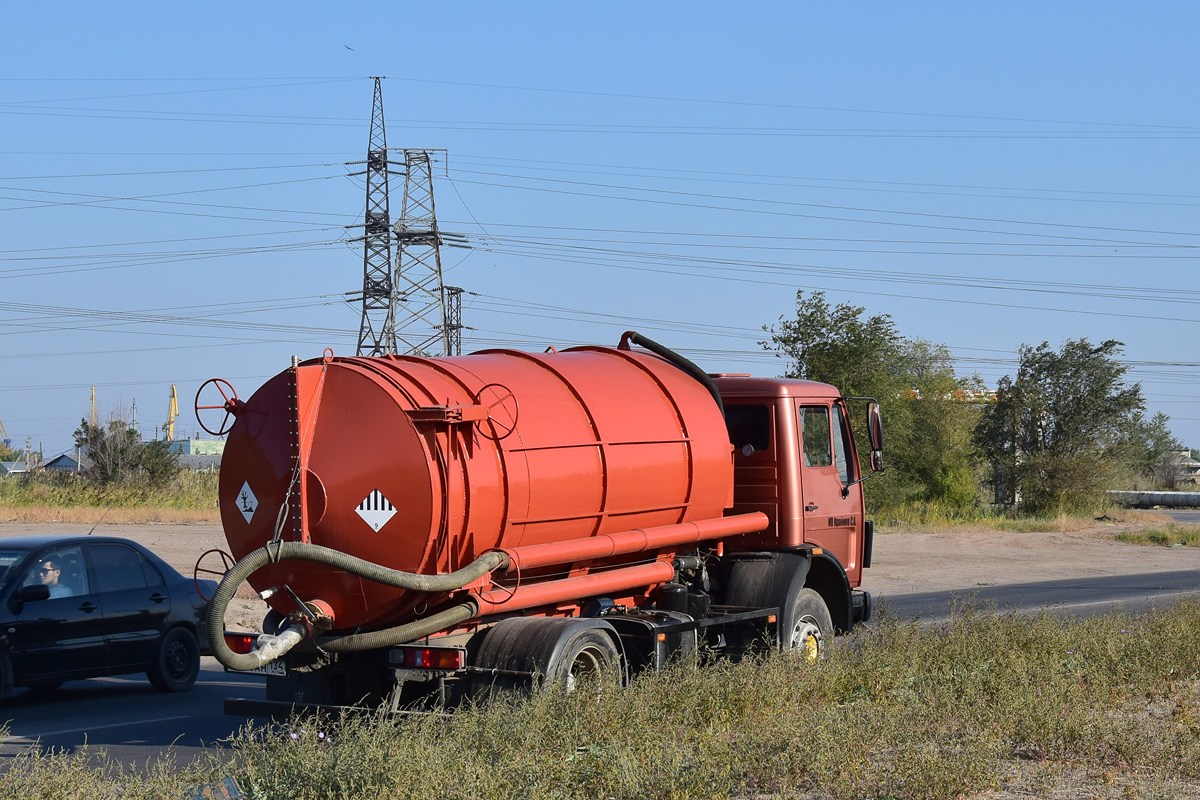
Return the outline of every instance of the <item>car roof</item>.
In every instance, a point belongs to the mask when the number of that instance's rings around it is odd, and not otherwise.
[[[119,543],[133,546],[140,550],[145,550],[139,544],[131,540],[118,537],[81,534],[43,534],[37,535],[16,536],[0,538],[0,548],[7,547],[32,550],[47,545],[70,543],[80,542]]]

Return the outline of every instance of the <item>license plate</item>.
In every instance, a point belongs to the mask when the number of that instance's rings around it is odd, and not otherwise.
[[[280,661],[271,661],[258,667],[248,670],[233,670],[228,668],[224,671],[239,674],[254,674],[279,677],[283,677],[287,675],[286,665]]]

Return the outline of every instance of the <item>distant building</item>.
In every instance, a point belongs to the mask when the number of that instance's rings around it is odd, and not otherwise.
[[[78,472],[81,466],[80,462],[73,453],[63,453],[48,460],[42,465],[42,469],[48,470],[70,472]]]
[[[1175,461],[1178,465],[1181,474],[1178,483],[1185,484],[1200,485],[1200,462],[1191,456],[1191,452],[1188,448],[1177,452]]]
[[[178,461],[179,465],[184,468],[195,472],[212,471],[219,469],[222,457],[221,454],[203,454],[199,455],[180,455]]]
[[[184,456],[219,456],[224,453],[225,439],[182,439],[169,442],[171,451]]]

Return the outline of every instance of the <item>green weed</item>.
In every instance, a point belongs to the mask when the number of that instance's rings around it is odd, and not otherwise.
[[[1172,523],[1160,526],[1148,527],[1138,530],[1118,533],[1113,537],[1118,541],[1135,544],[1166,546],[1200,546],[1200,526],[1190,525],[1177,525]]]

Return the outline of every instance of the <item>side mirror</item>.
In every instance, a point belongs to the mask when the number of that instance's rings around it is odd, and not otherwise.
[[[8,603],[10,611],[15,614],[20,613],[26,602],[33,602],[44,601],[50,597],[49,586],[39,583],[24,586],[9,596]]]
[[[49,599],[50,595],[49,587],[40,583],[28,585],[21,588],[18,596],[21,603],[43,601]]]
[[[876,472],[884,470],[882,457],[883,445],[883,432],[880,408],[878,402],[872,401],[868,409],[868,431],[871,450],[870,455],[870,462],[872,470]]]

